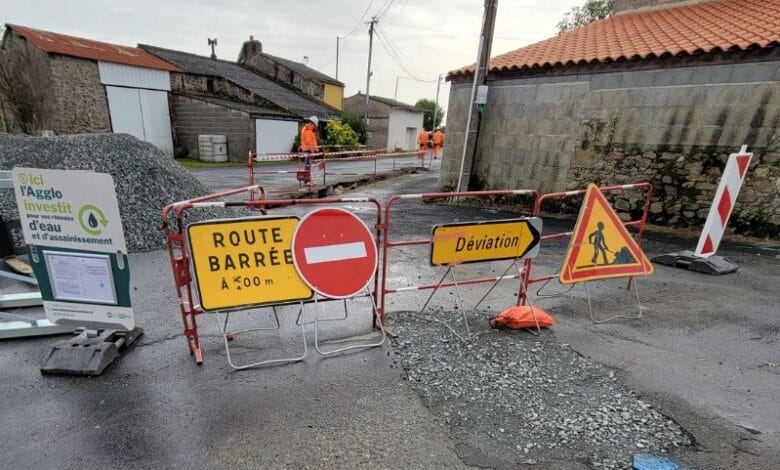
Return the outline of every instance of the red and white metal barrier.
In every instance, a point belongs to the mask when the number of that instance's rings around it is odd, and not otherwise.
[[[456,198],[483,198],[501,196],[532,196],[535,208],[540,194],[534,190],[517,189],[519,190],[507,190],[429,193],[395,195],[390,197],[385,204],[385,219],[382,225],[385,235],[382,247],[382,268],[381,297],[379,309],[383,322],[386,312],[386,297],[390,294],[419,290],[430,290],[442,288],[495,282],[506,279],[518,279],[520,275],[508,275],[496,277],[481,277],[447,282],[429,283],[413,286],[387,287],[388,266],[391,258],[389,253],[390,249],[404,246],[431,245],[434,237],[416,238],[405,240],[391,240],[390,232],[392,207],[397,201],[406,200],[414,200],[429,201]]]
[[[638,244],[640,245],[649,214],[649,209],[652,197],[652,184],[644,182],[630,184],[599,187],[601,193],[613,193],[628,190],[637,190],[646,191],[642,208],[642,216],[638,219],[623,222],[625,226],[636,226],[638,231],[636,238]],[[524,275],[525,279],[518,294],[518,305],[525,305],[528,301],[528,290],[532,284],[558,278],[557,274],[532,278],[533,260],[525,260]],[[533,214],[541,217],[544,202],[549,200],[584,196],[588,189],[575,190],[542,194],[535,202]],[[542,242],[552,240],[564,238],[572,236],[572,232],[544,233],[541,238]],[[629,278],[629,285],[632,279]]]
[[[204,312],[195,293],[191,268],[190,252],[186,235],[186,228],[183,221],[184,214],[190,209],[203,208],[248,207],[261,211],[264,215],[268,209],[294,206],[309,205],[313,206],[349,203],[363,203],[374,207],[376,211],[376,221],[374,225],[377,253],[381,247],[382,235],[382,206],[376,199],[364,197],[325,198],[317,199],[264,199],[265,193],[261,187],[254,185],[217,193],[169,204],[162,210],[163,229],[166,239],[183,325],[183,331],[189,351],[199,366],[203,361],[203,353],[198,330],[197,317]],[[374,275],[373,292],[368,293],[376,304],[379,299],[379,270],[378,265]],[[218,201],[218,199],[242,193],[252,195],[259,194],[259,198],[252,197],[244,201]],[[318,302],[326,302],[334,299],[319,299]]]

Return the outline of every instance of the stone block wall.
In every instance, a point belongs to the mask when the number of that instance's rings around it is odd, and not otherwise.
[[[367,144],[376,147],[383,148],[388,145],[388,127],[390,122],[389,118],[391,110],[390,105],[373,100],[369,100],[368,115],[369,119]],[[365,95],[354,95],[344,100],[344,110],[345,114],[353,114],[361,117],[365,115]]]
[[[97,62],[66,56],[49,54],[39,49],[17,34],[11,33],[6,35],[2,50],[3,60],[23,61],[29,70],[40,70],[45,76],[30,77],[36,81],[36,86],[51,102],[46,105],[45,118],[41,121],[42,130],[51,130],[58,134],[95,133],[104,133],[111,132],[111,126],[106,91],[100,80]],[[5,128],[6,132],[22,132],[13,120],[13,116],[3,105]]]
[[[321,100],[324,98],[324,85],[322,82],[301,74],[266,55],[260,54],[255,54],[245,58],[244,65],[254,69],[280,82],[285,83],[298,89],[308,95]]]
[[[228,156],[231,161],[245,161],[249,151],[255,149],[255,133],[254,120],[247,113],[178,94],[171,94],[172,109],[175,116],[172,120],[176,137],[176,146],[185,150],[189,157],[198,158],[198,136],[204,134],[227,135]]]
[[[780,227],[780,60],[752,63],[735,64],[491,81],[471,183],[472,188],[531,188],[546,192],[584,187],[588,183],[617,184],[649,180],[654,186],[651,222],[671,225],[699,227],[704,223],[727,156],[746,143],[755,155],[729,225],[741,233],[777,237]],[[445,188],[456,185],[470,88],[467,82],[452,85],[448,115],[448,140],[439,183]],[[636,212],[641,206],[638,196],[615,200],[616,207],[624,212]]]
[[[56,104],[56,111],[53,115],[52,130],[58,134],[99,133],[108,133],[112,131],[107,97],[104,85],[100,81],[99,72],[97,62],[67,56],[51,55],[51,78],[53,89],[53,97]]]

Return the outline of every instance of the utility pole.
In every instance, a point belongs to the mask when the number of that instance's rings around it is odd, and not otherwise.
[[[336,66],[335,77],[337,81],[338,79],[339,65],[339,43],[340,39],[337,35],[336,40]]]
[[[442,81],[442,77],[441,73],[438,77],[437,82],[437,86],[435,103],[433,115],[432,126],[431,131],[433,131],[436,127],[436,121],[438,109],[439,96],[441,81]]]
[[[397,96],[399,83],[400,76],[398,75],[397,75],[396,79],[394,95],[394,100],[397,100]]]
[[[365,109],[364,118],[366,126],[366,131],[368,134],[368,111],[369,107],[370,87],[370,79],[372,74],[371,69],[372,52],[373,40],[374,26],[378,21],[378,17],[372,17],[371,21],[369,22],[370,26],[369,31],[369,43],[368,64],[366,84],[366,94]]]
[[[477,112],[476,118],[471,118],[475,112],[475,95],[477,86],[487,84],[488,65],[491,52],[498,0],[484,0],[484,6],[483,23],[480,38],[469,104],[470,104],[465,127],[467,131],[464,137],[464,142],[456,191],[460,192],[462,188],[468,189],[469,180],[475,163],[481,118],[481,114]],[[465,165],[468,155],[468,166]]]

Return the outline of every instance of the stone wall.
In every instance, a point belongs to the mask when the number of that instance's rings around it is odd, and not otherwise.
[[[187,155],[194,158],[198,158],[198,136],[204,134],[212,134],[223,135],[227,136],[227,142],[229,159],[233,161],[245,161],[249,151],[255,149],[255,132],[254,121],[248,113],[205,102],[197,99],[176,94],[171,94],[172,110],[175,116],[172,120],[176,137],[176,146],[184,150]]]
[[[479,144],[470,183],[472,188],[534,188],[545,192],[585,187],[586,183],[617,184],[644,180],[654,183],[652,218],[653,223],[699,227],[704,222],[728,154],[747,144],[755,155],[729,225],[742,233],[777,236],[780,223],[780,60],[762,62],[593,74],[491,81],[487,107],[483,118]],[[452,84],[448,114],[448,139],[440,182],[443,187],[453,187],[457,181],[470,86],[466,82]],[[639,198],[616,201],[617,208],[628,213],[639,209]]]
[[[53,96],[57,109],[53,116],[52,129],[58,134],[101,133],[111,133],[111,126],[107,95],[104,87],[100,80],[97,62],[60,55],[51,55],[51,76],[53,87]]]
[[[259,52],[252,49],[244,48],[245,55],[240,58],[241,64],[256,70],[272,78],[278,82],[285,83],[298,89],[310,96],[312,96],[320,100],[324,98],[325,88],[322,82],[306,75],[301,74],[271,57],[262,53],[262,48]]]

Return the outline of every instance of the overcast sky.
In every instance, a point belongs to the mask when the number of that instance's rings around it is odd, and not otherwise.
[[[375,35],[371,94],[393,98],[397,75],[433,81],[429,83],[400,79],[397,99],[411,103],[422,97],[435,98],[436,76],[475,61],[483,4],[483,0],[432,0],[425,2],[410,0],[220,0],[114,0],[0,0],[0,21],[125,45],[150,44],[205,55],[211,53],[206,38],[218,37],[217,56],[224,59],[235,60],[242,44],[251,34],[261,41],[265,52],[302,62],[308,56],[308,65],[335,77],[336,36],[351,36],[341,40],[338,78],[346,84],[345,97],[365,90],[368,43],[368,25],[358,22],[367,10],[364,21],[375,15],[380,15],[378,39]],[[555,35],[555,25],[571,7],[580,4],[585,0],[499,0],[493,56]],[[445,81],[439,96],[445,110],[449,88]]]

